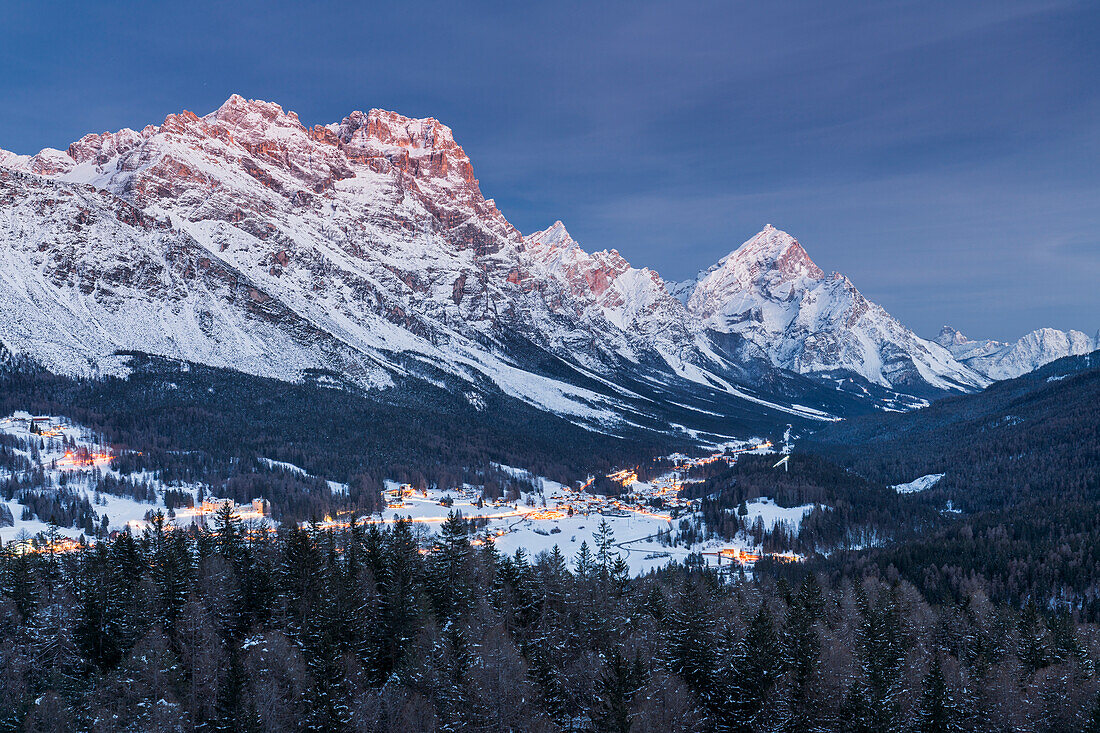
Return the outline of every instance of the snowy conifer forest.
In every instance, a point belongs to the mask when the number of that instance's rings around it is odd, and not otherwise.
[[[0,6],[0,733],[1100,733],[1100,3],[1096,0],[550,2],[14,2]]]
[[[739,440],[711,441],[648,433],[599,434],[509,401],[486,401],[478,410],[440,390],[431,404],[395,389],[386,401],[320,380],[295,384],[137,355],[127,378],[73,379],[12,359],[0,372],[0,731],[736,731],[770,733],[811,731],[1095,731],[1100,729],[1100,423],[1100,371],[1094,354],[1060,359],[1026,375],[910,412],[884,412],[821,425],[746,423]]]
[[[971,582],[958,601],[934,602],[892,570],[849,577],[809,573],[762,574],[753,580],[722,582],[715,572],[686,566],[632,578],[608,537],[570,558],[555,550],[533,557],[472,546],[463,520],[447,521],[425,555],[408,523],[321,531],[306,528],[251,536],[226,512],[208,532],[167,532],[161,517],[139,538],[126,534],[81,553],[3,555],[1,719],[6,729],[111,731],[268,730],[351,731],[467,730],[502,731],[794,731],[1093,730],[1100,717],[1095,664],[1100,647],[1094,628],[1078,626],[1069,612],[994,603],[980,581]]]

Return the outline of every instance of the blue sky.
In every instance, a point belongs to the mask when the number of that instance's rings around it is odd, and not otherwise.
[[[337,121],[354,109],[382,107],[446,122],[472,158],[484,192],[525,233],[562,219],[586,249],[616,248],[636,265],[651,265],[668,278],[681,279],[714,262],[769,222],[796,235],[823,269],[845,272],[863,292],[923,335],[931,336],[946,322],[972,335],[1009,338],[1044,325],[1096,332],[1100,319],[1100,3],[1055,1],[921,2],[570,2],[224,3],[6,2],[0,9],[0,147],[22,153],[66,145],[86,132],[143,126],[185,108],[201,114],[217,107],[231,93],[278,102],[308,123]]]

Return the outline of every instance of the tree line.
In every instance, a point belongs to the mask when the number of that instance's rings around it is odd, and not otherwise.
[[[607,527],[572,559],[555,549],[532,557],[472,542],[468,521],[455,514],[425,543],[408,521],[324,531],[307,526],[262,533],[242,524],[225,508],[210,529],[173,530],[159,514],[141,536],[127,533],[72,554],[3,551],[0,560],[0,731],[737,731],[747,733],[814,731],[1097,731],[1100,642],[1094,627],[1045,608],[994,603],[980,581],[971,581],[961,601],[932,602],[896,572],[849,574],[771,572],[765,562],[754,578],[724,578],[712,570],[677,566],[632,579]]]

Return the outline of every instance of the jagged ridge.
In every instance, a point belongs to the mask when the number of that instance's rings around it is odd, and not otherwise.
[[[621,420],[621,397],[649,399],[636,391],[671,389],[705,393],[707,404],[723,410],[721,400],[770,402],[769,395],[783,395],[774,406],[803,416],[816,414],[824,398],[808,383],[767,370],[858,378],[887,392],[864,391],[864,400],[896,404],[894,390],[913,393],[980,387],[986,380],[940,346],[918,338],[865,298],[842,275],[825,276],[794,239],[770,226],[688,285],[670,289],[654,270],[633,268],[617,251],[584,252],[560,223],[524,238],[482,194],[469,159],[447,127],[433,119],[412,119],[387,111],[354,112],[336,124],[308,127],[278,105],[233,96],[211,115],[173,114],[158,126],[85,136],[67,148],[24,157],[0,151],[0,165],[10,169],[3,238],[19,262],[3,283],[9,320],[0,336],[12,349],[33,354],[52,368],[80,374],[110,368],[113,351],[132,348],[289,379],[306,368],[335,368],[363,386],[385,386],[394,375],[424,377],[441,370],[479,390],[490,384],[541,408],[594,422]],[[112,210],[147,221],[110,223]],[[88,214],[97,222],[90,230],[78,220]],[[791,406],[796,397],[815,409]]]

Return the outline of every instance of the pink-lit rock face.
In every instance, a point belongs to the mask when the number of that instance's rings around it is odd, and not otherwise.
[[[103,164],[118,156],[123,155],[139,145],[147,138],[156,133],[158,128],[152,126],[148,126],[140,132],[124,129],[116,133],[89,134],[69,146],[67,154],[76,165],[92,160],[98,164]]]
[[[67,153],[58,150],[46,149],[32,157],[29,162],[28,169],[32,172],[40,175],[51,176],[65,174],[72,170],[74,163]]]
[[[984,378],[956,362],[942,347],[917,337],[879,306],[867,300],[846,277],[836,272],[827,277],[794,238],[770,225],[702,274],[687,296],[687,308],[704,320],[707,329],[739,336],[776,365],[801,373],[852,372],[882,386],[901,386],[922,381],[946,389],[981,385]]]
[[[693,349],[694,334],[690,326],[691,320],[683,305],[668,292],[664,282],[654,270],[633,268],[616,250],[587,253],[571,237],[562,222],[558,221],[547,229],[528,236],[525,240],[526,251],[537,263],[537,271],[541,277],[556,280],[569,295],[578,315],[596,314],[626,332],[636,334],[669,356],[684,348]]]
[[[392,167],[419,178],[446,178],[453,173],[467,184],[477,185],[469,159],[454,140],[452,130],[433,119],[411,119],[393,112],[375,109],[368,113],[354,112],[340,123],[337,135],[347,156],[371,164],[381,169]]]
[[[6,155],[0,164],[47,175],[69,184],[90,184],[191,235],[204,251],[203,263],[219,263],[248,278],[245,304],[286,304],[307,321],[363,347],[433,351],[439,344],[458,339],[478,343],[514,331],[549,349],[599,368],[604,361],[649,349],[637,334],[627,333],[587,302],[593,288],[604,303],[618,306],[610,281],[593,269],[589,286],[574,292],[527,254],[522,236],[482,194],[469,159],[448,128],[433,119],[417,120],[386,111],[354,112],[337,124],[308,127],[280,105],[233,96],[215,111],[202,117],[185,110],[141,131],[87,135],[64,151],[45,151],[35,158]],[[379,321],[395,326],[412,336],[390,333]]]
[[[517,334],[568,360],[608,374],[623,363],[659,363],[706,385],[718,383],[707,374],[734,368],[707,333],[733,334],[778,366],[806,373],[848,368],[884,385],[916,377],[936,384],[980,382],[940,347],[919,339],[862,296],[844,277],[827,277],[792,237],[770,226],[674,295],[654,270],[634,267],[615,250],[585,252],[560,223],[524,238],[482,192],[470,160],[448,127],[433,119],[415,119],[379,109],[351,113],[338,123],[308,127],[278,104],[234,96],[203,117],[186,110],[169,116],[159,125],[83,136],[64,151],[47,149],[31,157],[0,152],[0,167],[53,179],[72,197],[92,186],[126,231],[166,228],[187,239],[186,265],[172,271],[173,286],[199,299],[218,293],[216,303],[232,303],[231,316],[292,325],[298,363],[328,368],[334,363],[374,384],[381,351],[413,353],[464,376],[492,360],[484,346]],[[111,298],[121,287],[94,274],[115,269],[122,251],[104,247],[101,263],[85,261],[89,274],[79,286],[91,298]],[[102,219],[96,206],[84,206],[73,215],[70,233],[42,247],[62,252]],[[249,347],[260,373],[280,356],[265,350],[280,339],[269,334]],[[222,305],[210,305],[186,322],[214,334]],[[144,278],[154,266],[129,262],[120,270]],[[109,333],[90,350],[130,341]],[[164,315],[152,307],[130,318],[156,320]],[[43,213],[62,204],[40,192]],[[193,351],[210,355],[216,348],[206,342]],[[189,338],[200,339],[191,325],[181,326]],[[521,377],[515,390],[536,389]]]

